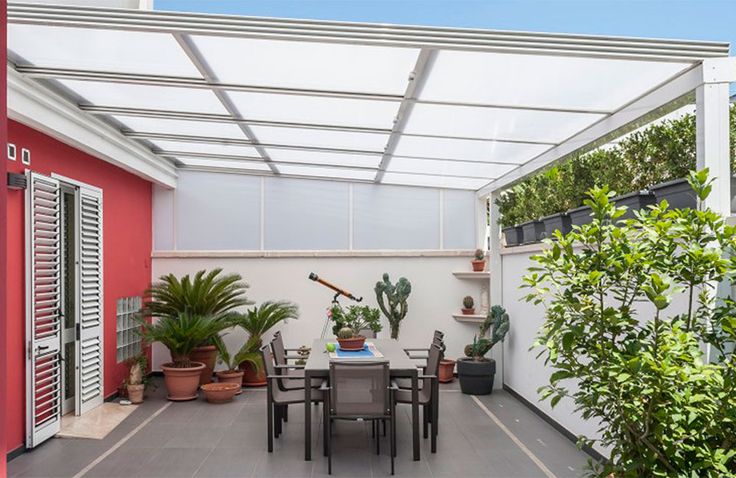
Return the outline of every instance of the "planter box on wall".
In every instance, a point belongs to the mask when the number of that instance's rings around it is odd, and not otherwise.
[[[579,225],[579,226],[591,223],[593,219],[591,215],[593,210],[588,206],[582,206],[571,210],[567,212],[570,218],[572,225]]]
[[[545,229],[544,228],[544,224],[540,221],[536,220],[534,221],[530,221],[521,225],[523,233],[523,244],[538,242],[543,238]]]
[[[619,220],[634,219],[634,211],[646,208],[646,207],[655,203],[655,197],[653,193],[646,191],[637,191],[631,193],[619,196],[613,199],[617,207],[624,206],[628,208],[625,214],[620,217]]]
[[[567,234],[571,229],[571,223],[570,216],[566,213],[559,213],[547,216],[541,219],[544,225],[544,238],[552,238],[555,231],[560,230],[562,234]]]
[[[503,232],[505,239],[506,246],[515,246],[521,244],[523,240],[523,234],[521,226],[513,226],[511,227],[503,228],[502,232]]]
[[[661,183],[651,187],[650,190],[654,193],[657,204],[663,200],[667,200],[670,209],[697,208],[697,197],[687,181],[688,180],[683,178]],[[731,211],[736,210],[736,205],[734,199],[736,196],[736,177],[731,177]]]

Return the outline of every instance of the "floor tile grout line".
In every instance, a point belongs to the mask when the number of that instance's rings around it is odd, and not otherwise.
[[[168,402],[161,407],[154,413],[128,433],[104,453],[99,456],[76,474],[72,478],[81,478],[93,468],[113,453],[128,441],[143,428],[170,406],[173,402]]]
[[[518,447],[548,478],[557,478],[555,474],[528,448],[524,444],[510,429],[477,398],[477,396],[473,396],[471,397],[476,404]]]

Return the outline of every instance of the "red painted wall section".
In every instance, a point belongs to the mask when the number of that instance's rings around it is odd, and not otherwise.
[[[140,296],[149,285],[151,277],[150,262],[152,246],[152,183],[58,141],[29,127],[11,120],[8,125],[8,140],[17,146],[19,155],[22,147],[31,151],[31,170],[48,175],[55,173],[103,189],[104,319],[104,391],[106,397],[114,394],[127,373],[127,366],[116,361],[116,302],[119,297]],[[9,191],[7,205],[8,228],[7,247],[8,302],[7,307],[7,368],[9,372],[7,403],[7,451],[23,446],[25,434],[25,374],[24,339],[25,329],[24,252],[25,248],[24,227],[24,191]],[[24,172],[26,165],[3,159],[11,171]]]
[[[6,332],[6,277],[6,270],[1,265],[6,263],[6,236],[7,232],[6,223],[6,210],[5,206],[6,200],[6,161],[3,153],[6,149],[7,135],[7,89],[6,62],[7,50],[6,46],[7,40],[7,4],[6,0],[0,0],[0,149],[0,189],[0,339],[7,337]],[[9,369],[0,364],[0,430],[6,429],[7,390],[6,386]],[[0,476],[6,476],[6,458],[4,454],[0,457]],[[0,434],[0,450],[7,449],[5,434]],[[2,363],[7,363],[6,357],[0,356]],[[7,354],[7,349],[2,346],[3,354]]]

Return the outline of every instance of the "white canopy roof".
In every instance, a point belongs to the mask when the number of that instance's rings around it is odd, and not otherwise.
[[[164,161],[172,161],[179,167],[478,190],[498,179],[516,176],[555,151],[562,145],[615,115],[660,87],[676,80],[707,58],[728,56],[728,43],[621,38],[278,19],[15,4],[9,6],[9,56],[19,73],[57,87],[83,110],[107,119],[133,140],[144,142]]]

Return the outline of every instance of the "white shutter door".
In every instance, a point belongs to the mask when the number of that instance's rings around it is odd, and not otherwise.
[[[77,397],[76,414],[81,414],[103,403],[103,260],[102,237],[102,191],[80,187],[78,216],[79,232],[79,279],[78,288],[79,332],[78,354],[79,374],[79,387]]]
[[[56,434],[60,428],[62,392],[61,386],[62,372],[60,349],[61,339],[61,263],[60,258],[61,220],[59,183],[54,179],[34,173],[28,173],[29,182],[26,194],[26,336],[27,345],[26,382],[26,447],[32,448]]]

